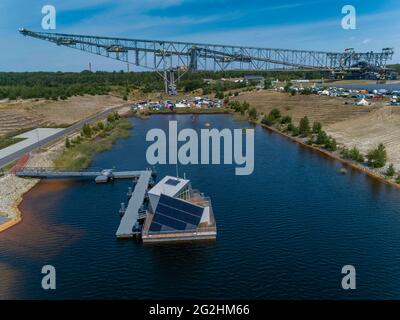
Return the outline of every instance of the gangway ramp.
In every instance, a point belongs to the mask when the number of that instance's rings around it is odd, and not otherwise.
[[[92,168],[77,170],[76,171],[57,168],[26,167],[24,167],[16,172],[16,175],[20,177],[43,178],[55,179],[78,178],[89,178],[96,179],[96,182],[106,182],[111,181],[115,179],[138,179],[143,171],[115,171],[112,169],[108,169]],[[103,178],[105,179],[98,179]]]
[[[121,221],[116,233],[117,238],[132,238],[136,233],[133,229],[139,218],[139,210],[144,200],[146,193],[151,177],[152,171],[148,170],[144,171],[141,171],[139,178],[136,184],[132,195],[128,203],[125,213],[121,219]]]

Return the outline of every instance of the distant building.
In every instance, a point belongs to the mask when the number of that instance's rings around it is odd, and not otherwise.
[[[254,75],[246,75],[245,74],[244,79],[246,82],[246,83],[254,81],[254,82],[259,81],[263,81],[266,79],[262,76]]]

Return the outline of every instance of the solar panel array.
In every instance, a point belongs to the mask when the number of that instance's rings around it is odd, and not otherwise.
[[[204,208],[198,206],[176,198],[171,197],[161,194],[158,204],[149,229],[149,233],[168,232],[195,230],[199,224]]]
[[[174,186],[177,186],[180,182],[179,180],[175,179],[169,179],[164,183],[167,184]]]

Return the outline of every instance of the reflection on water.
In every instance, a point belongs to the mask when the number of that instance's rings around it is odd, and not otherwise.
[[[69,245],[78,239],[82,231],[74,229],[64,225],[55,223],[53,218],[49,213],[54,206],[62,199],[64,190],[69,187],[73,187],[74,182],[64,181],[43,181],[34,187],[30,192],[26,194],[19,208],[23,214],[23,218],[20,223],[0,234],[0,250],[4,252],[8,251],[18,255],[28,256],[34,259],[41,259],[50,257],[57,254],[64,247]]]
[[[0,263],[0,300],[9,299],[11,299],[15,298],[13,294],[15,286],[16,286],[18,275],[18,271],[14,269],[10,266],[4,263]]]

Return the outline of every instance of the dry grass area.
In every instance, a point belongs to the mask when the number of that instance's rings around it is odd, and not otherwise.
[[[388,154],[388,162],[393,163],[397,170],[400,170],[400,108],[387,106],[373,111],[357,118],[344,121],[329,125],[326,129],[328,133],[335,137],[339,141],[349,147],[355,146],[363,152],[366,153],[369,149],[374,148],[380,143],[383,143],[386,147]]]
[[[88,96],[72,97],[67,100],[52,101],[42,100],[21,100],[10,102],[4,102],[0,103],[0,135],[8,134],[14,132],[39,126],[62,126],[69,125],[75,122],[83,119],[93,114],[114,106],[121,104],[123,100],[119,98],[109,95],[103,96]]]
[[[400,107],[394,107],[384,106],[382,102],[377,102],[370,106],[364,106],[344,105],[345,99],[341,98],[312,95],[298,95],[292,96],[286,93],[266,91],[258,92],[247,92],[240,95],[238,99],[247,101],[261,112],[266,114],[273,108],[279,108],[282,114],[292,116],[294,123],[298,123],[301,117],[307,115],[311,122],[316,121],[320,121],[323,125],[324,129],[336,139],[340,143],[348,147],[357,146],[364,154],[370,149],[376,147],[379,143],[383,143],[386,147],[388,154],[388,163],[393,163],[396,169],[400,170]]]
[[[274,108],[279,109],[283,115],[290,115],[295,123],[298,123],[300,119],[306,115],[312,121],[318,121],[325,125],[358,117],[368,113],[380,106],[358,106],[344,105],[345,99],[341,98],[312,95],[291,95],[287,93],[272,91],[260,91],[256,92],[243,92],[236,99],[249,102],[251,106],[255,106],[260,113],[268,114]]]

